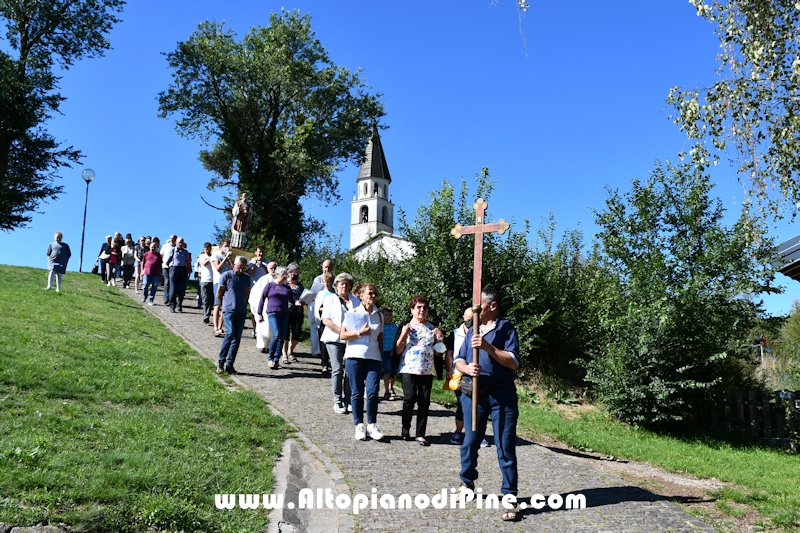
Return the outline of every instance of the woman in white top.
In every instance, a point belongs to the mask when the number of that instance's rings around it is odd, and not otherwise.
[[[358,330],[347,330],[347,318],[341,329],[340,338],[348,343],[345,352],[345,362],[352,392],[351,403],[354,421],[356,440],[365,440],[367,435],[374,440],[381,440],[383,435],[378,428],[376,421],[377,416],[379,384],[383,366],[382,359],[382,340],[383,324],[382,315],[375,303],[377,291],[374,285],[365,283],[360,290],[361,305],[346,314],[352,313],[366,315],[366,320]],[[365,391],[366,393],[366,405],[367,423],[365,428],[363,417]]]
[[[335,294],[328,295],[323,301],[323,310],[321,314],[321,321],[326,326],[320,339],[325,344],[330,359],[331,371],[331,379],[334,403],[333,408],[336,413],[345,414],[350,403],[350,388],[349,383],[343,379],[343,362],[345,347],[345,343],[340,337],[340,333],[344,320],[344,313],[360,305],[359,300],[350,294],[353,284],[353,277],[348,273],[340,273],[334,280]]]

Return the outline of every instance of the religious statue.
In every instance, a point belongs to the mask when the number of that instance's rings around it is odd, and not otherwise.
[[[240,248],[244,247],[244,242],[248,229],[250,220],[252,216],[252,209],[247,199],[247,193],[242,193],[240,200],[237,200],[232,209],[232,215],[231,234],[232,232],[231,247]]]

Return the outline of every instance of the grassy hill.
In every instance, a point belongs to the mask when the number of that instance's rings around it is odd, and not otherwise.
[[[19,526],[39,523],[68,524],[82,531],[258,531],[266,528],[267,511],[219,511],[213,503],[216,492],[270,493],[273,466],[289,428],[282,419],[272,416],[261,398],[217,378],[210,361],[200,357],[152,316],[117,289],[105,287],[91,274],[66,273],[61,293],[45,291],[46,271],[0,265],[0,483],[0,522]]]

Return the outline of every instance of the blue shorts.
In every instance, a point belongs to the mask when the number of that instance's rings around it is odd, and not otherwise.
[[[385,374],[387,374],[393,377],[396,375],[392,363],[392,350],[387,350],[382,352],[383,372]]]
[[[222,304],[221,303],[218,299],[217,295],[218,283],[214,283],[213,285],[214,303],[215,306],[219,306]]]

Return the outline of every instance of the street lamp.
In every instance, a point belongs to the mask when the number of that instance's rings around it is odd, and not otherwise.
[[[79,272],[82,272],[82,264],[84,248],[85,229],[88,201],[89,183],[94,180],[95,176],[95,172],[91,169],[86,168],[82,172],[82,177],[86,183],[86,195],[84,212],[83,225],[81,244],[80,260],[79,265]]]

